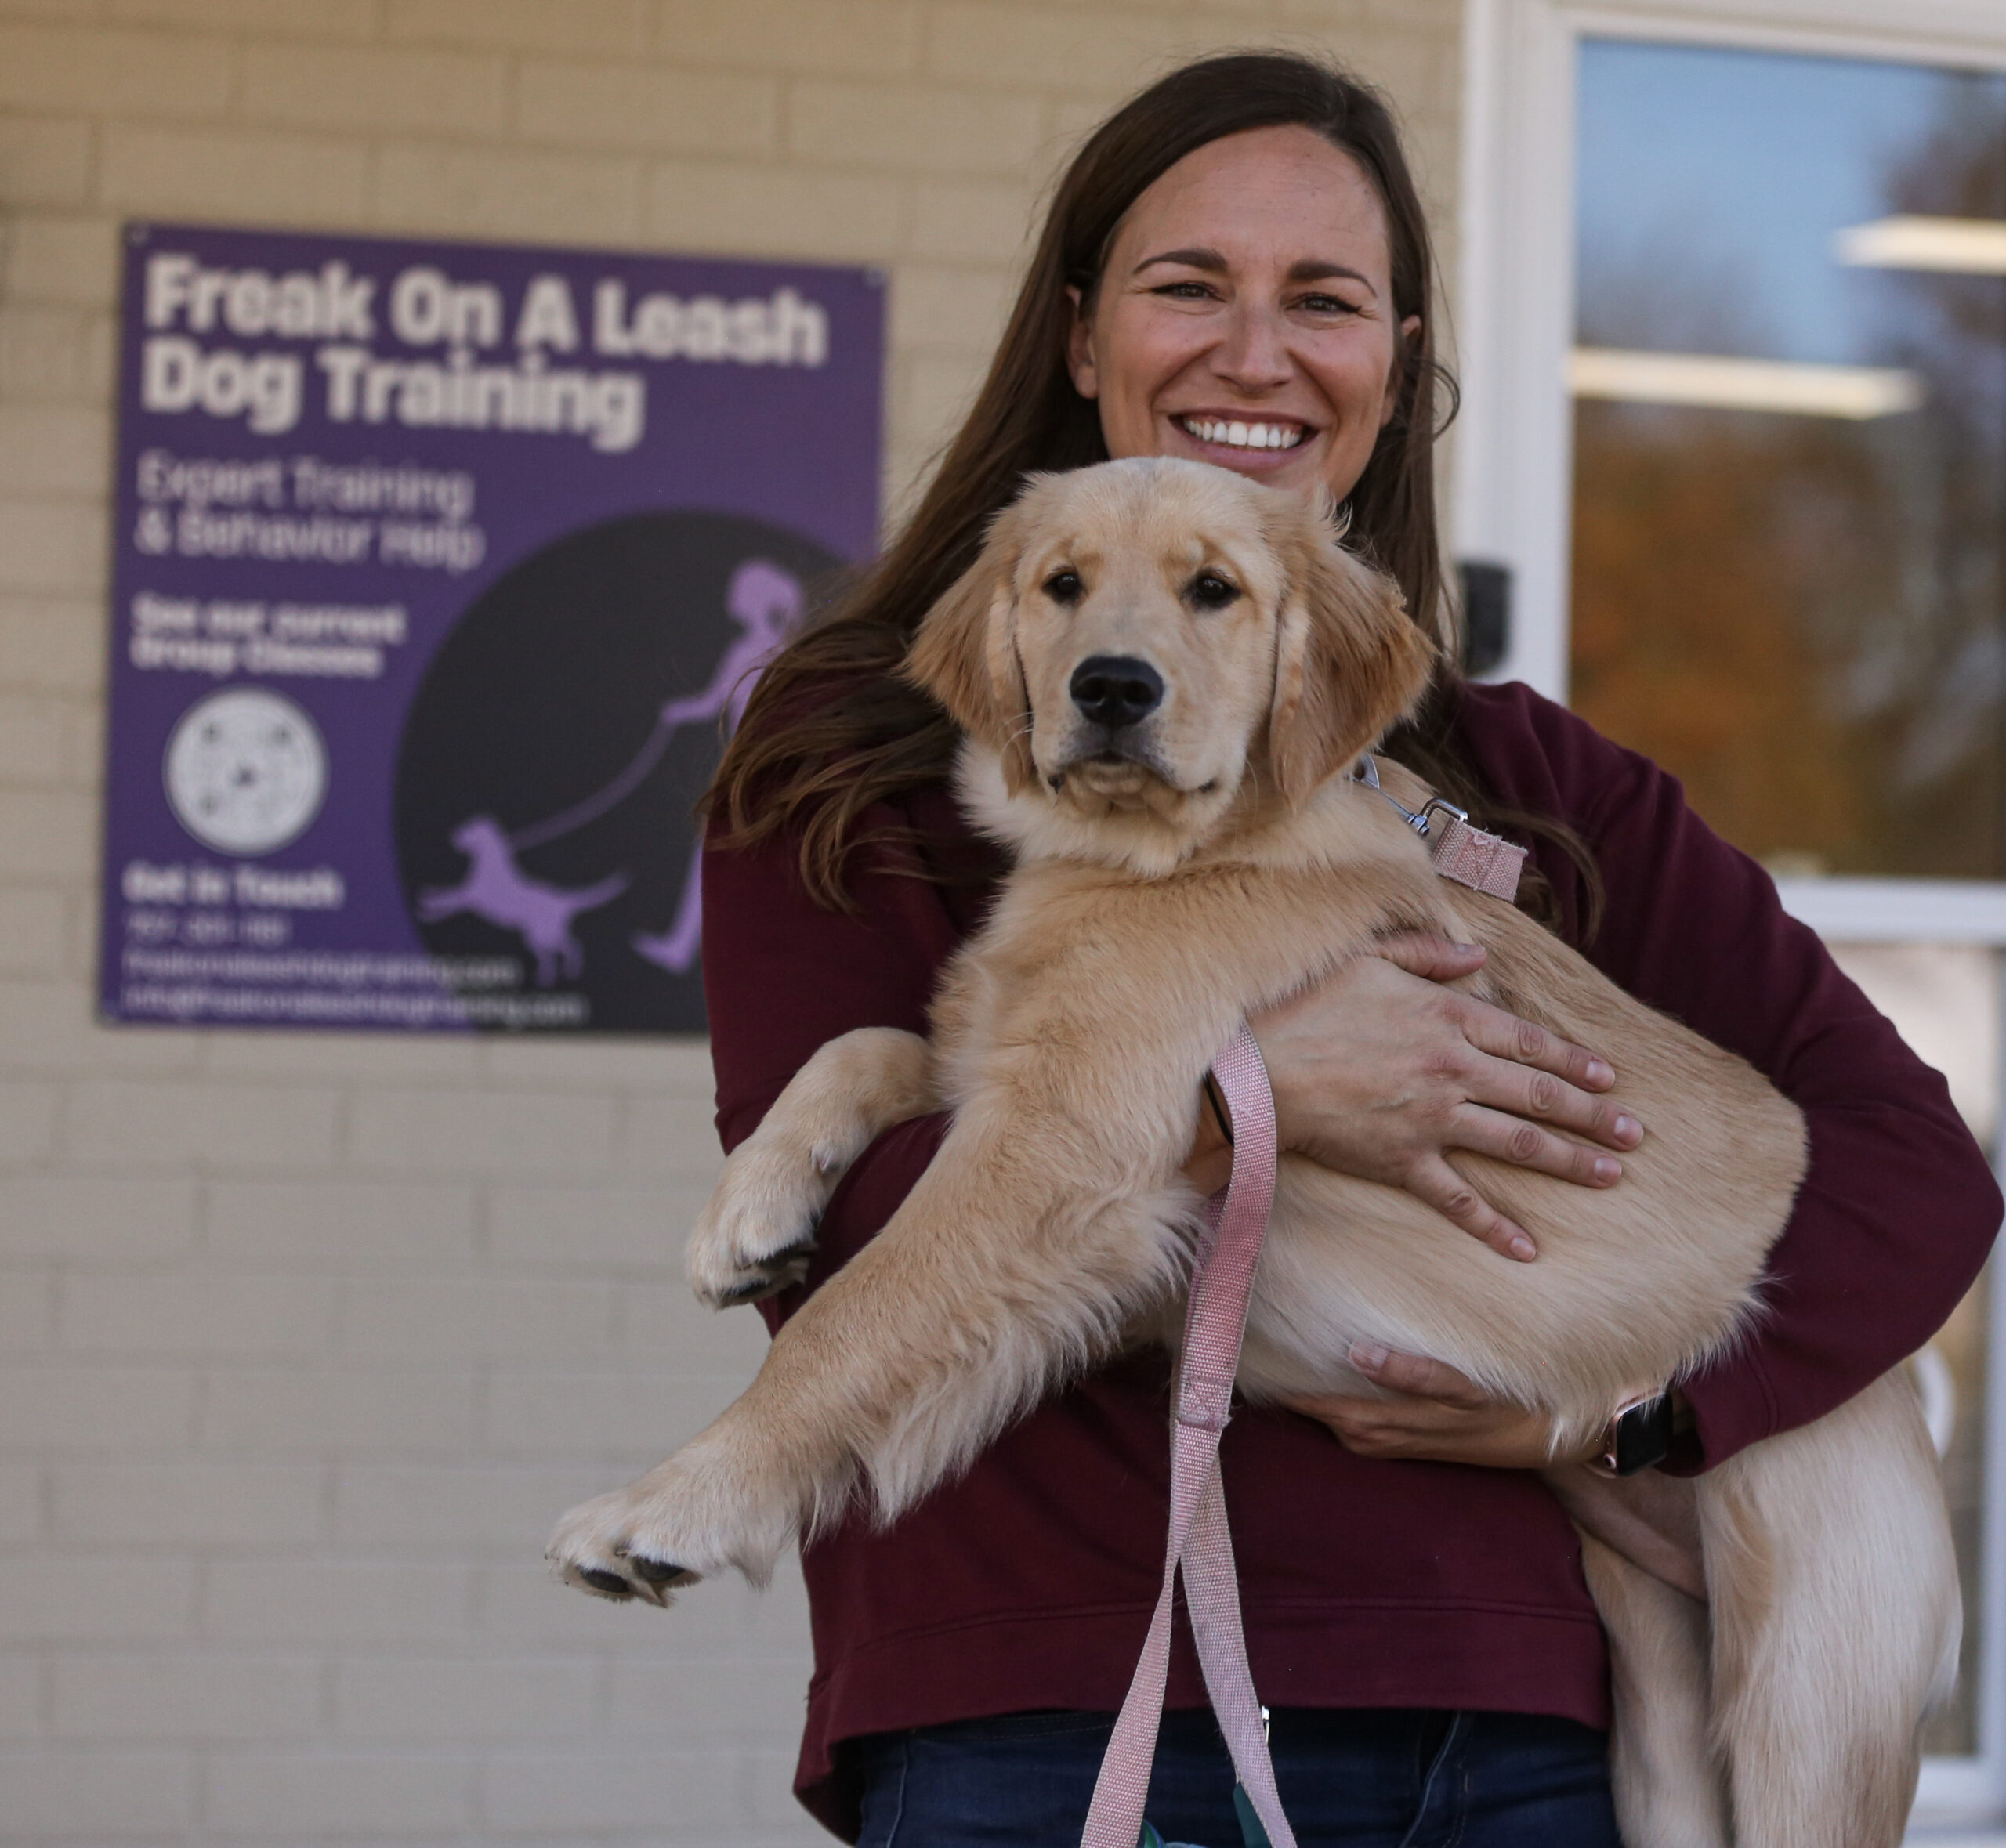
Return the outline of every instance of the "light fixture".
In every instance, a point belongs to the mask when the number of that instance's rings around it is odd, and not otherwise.
[[[1600,348],[1577,348],[1569,356],[1566,381],[1573,396],[1619,401],[1867,420],[1914,410],[1925,399],[1923,381],[1909,370]]]
[[[1852,266],[1987,274],[2006,274],[2006,220],[1900,215],[1894,215],[1841,229],[1834,234],[1834,250],[1839,262]]]

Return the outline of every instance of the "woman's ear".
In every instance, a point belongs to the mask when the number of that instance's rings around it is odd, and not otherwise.
[[[1400,386],[1406,354],[1419,334],[1423,323],[1419,315],[1409,315],[1400,322],[1396,332],[1393,353],[1389,363],[1380,421],[1382,430],[1391,424],[1399,409]]]
[[[1287,801],[1299,803],[1372,744],[1410,709],[1427,685],[1436,650],[1407,616],[1398,585],[1340,547],[1331,526],[1317,512],[1296,502],[1280,508],[1271,532],[1287,576],[1277,633],[1275,689],[1269,728],[1270,765],[1276,785]]]
[[[1007,789],[1012,794],[1035,778],[1030,753],[1029,701],[1015,646],[1015,574],[1021,547],[1020,523],[1008,510],[998,521],[976,560],[924,617],[904,664],[903,676],[937,701],[969,736],[999,753]]]
[[[1068,285],[1066,292],[1072,309],[1066,347],[1069,374],[1077,392],[1083,398],[1092,401],[1099,396],[1098,368],[1094,356],[1091,316],[1085,306],[1082,291],[1077,286]]]

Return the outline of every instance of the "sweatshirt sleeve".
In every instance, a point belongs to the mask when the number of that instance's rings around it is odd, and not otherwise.
[[[1814,932],[1783,912],[1772,880],[1757,863],[1721,840],[1686,804],[1678,779],[1543,700],[1532,714],[1554,776],[1550,811],[1572,819],[1595,852],[1607,906],[1589,956],[1628,992],[1748,1060],[1805,1112],[1810,1165],[1791,1215],[1769,1258],[1762,1311],[1749,1336],[1686,1385],[1700,1440],[1688,1466],[1715,1466],[1758,1439],[1814,1421],[1922,1346],[1942,1325],[1978,1275],[2000,1224],[2002,1199],[1986,1161],[1952,1104],[1944,1079],[1917,1058],[1834,963]]]
[[[941,818],[886,810],[864,816],[848,884],[854,913],[826,910],[809,895],[798,870],[798,840],[787,835],[742,851],[707,845],[702,865],[703,966],[721,1142],[728,1152],[751,1134],[794,1074],[825,1041],[860,1026],[888,1026],[925,1033],[928,1005],[940,968],[958,946],[965,926],[969,881],[946,886],[916,876],[905,850],[870,844],[871,837]],[[817,1231],[818,1249],[805,1285],[760,1304],[770,1327],[777,1327],[810,1292],[881,1228],[932,1159],[945,1119],[929,1116],[896,1127],[880,1137],[852,1165]]]

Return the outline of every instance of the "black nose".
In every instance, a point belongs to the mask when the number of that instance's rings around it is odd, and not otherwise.
[[[1146,662],[1135,657],[1095,656],[1081,663],[1072,676],[1069,692],[1077,709],[1091,722],[1113,729],[1132,725],[1151,713],[1161,702],[1164,687],[1161,674]]]

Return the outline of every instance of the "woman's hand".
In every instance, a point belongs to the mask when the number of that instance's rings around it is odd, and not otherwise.
[[[1532,1024],[1442,985],[1482,967],[1484,950],[1416,933],[1391,938],[1309,990],[1250,1020],[1273,1085],[1280,1145],[1345,1174],[1403,1188],[1501,1254],[1529,1261],[1537,1254],[1530,1235],[1486,1201],[1445,1158],[1452,1148],[1480,1153],[1586,1186],[1608,1187],[1620,1178],[1621,1164],[1606,1151],[1635,1148],[1644,1133],[1635,1119],[1597,1095],[1615,1082],[1606,1061]]]
[[[1500,1468],[1531,1469],[1590,1460],[1602,1452],[1599,1434],[1573,1453],[1555,1454],[1551,1448],[1551,1428],[1546,1416],[1491,1399],[1457,1369],[1432,1358],[1355,1345],[1349,1355],[1352,1366],[1381,1389],[1385,1396],[1314,1395],[1286,1401],[1292,1409],[1324,1424],[1347,1449],[1363,1456],[1462,1463]]]

